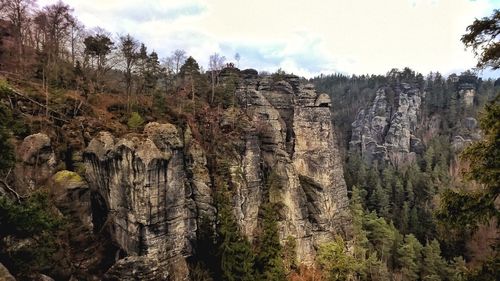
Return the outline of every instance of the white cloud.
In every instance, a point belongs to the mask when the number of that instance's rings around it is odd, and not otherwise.
[[[99,25],[113,32],[130,33],[146,43],[149,49],[154,49],[162,56],[166,56],[176,48],[185,49],[203,65],[207,64],[208,56],[214,52],[220,52],[231,60],[237,51],[241,56],[240,66],[272,71],[280,67],[287,71],[307,76],[323,73],[340,72],[360,74],[371,73],[384,73],[394,67],[400,68],[408,66],[420,72],[438,71],[445,73],[467,69],[474,66],[475,60],[470,51],[465,51],[460,39],[466,28],[475,18],[489,15],[498,3],[493,0],[379,0],[363,1],[359,0],[343,1],[306,0],[302,1],[284,0],[260,0],[246,1],[224,0],[170,0],[166,1],[110,0],[65,0],[71,5],[82,22],[90,27]],[[41,4],[56,2],[51,0],[42,0]]]

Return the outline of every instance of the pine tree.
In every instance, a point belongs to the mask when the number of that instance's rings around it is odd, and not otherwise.
[[[364,229],[366,230],[368,239],[371,243],[372,247],[378,254],[381,260],[387,262],[392,258],[391,254],[395,239],[395,229],[388,224],[383,218],[379,218],[373,211],[372,213],[366,214],[363,221]]]
[[[389,270],[388,272],[387,264],[378,259],[376,254],[375,253],[371,254],[370,254],[366,262],[366,277],[362,276],[361,280],[382,281],[391,280]]]
[[[399,229],[401,229],[402,223],[402,219],[401,212],[404,202],[405,198],[405,194],[403,185],[399,179],[398,179],[394,185],[393,188],[393,199],[391,200],[392,208],[392,216],[393,220],[398,228]]]
[[[413,185],[411,181],[412,180],[407,180],[407,182],[405,188],[406,201],[410,202],[409,203],[409,204],[413,204],[415,199],[415,193],[414,195]]]
[[[389,195],[386,189],[382,187],[382,185],[378,182],[374,190],[370,199],[371,204],[377,212],[378,215],[385,218],[389,218],[389,212],[390,206],[389,199]]]
[[[409,232],[410,214],[410,208],[408,202],[405,201],[403,204],[403,207],[401,211],[401,228],[400,226],[401,233],[405,234]]]
[[[466,175],[469,179],[482,184],[482,187],[473,191],[456,191],[448,190],[443,193],[441,197],[441,205],[437,215],[438,219],[445,222],[454,227],[461,228],[466,227],[470,229],[475,230],[479,224],[487,222],[493,218],[500,219],[500,212],[496,203],[500,193],[500,94],[486,106],[480,121],[484,136],[483,140],[477,142],[467,147],[462,156],[470,162],[469,170]]]
[[[412,233],[416,233],[420,232],[420,227],[418,215],[417,208],[418,207],[414,206],[410,209],[409,224],[409,232]]]
[[[251,246],[247,239],[241,235],[239,228],[233,214],[232,208],[228,197],[227,190],[222,190],[218,196],[217,204],[218,208],[217,220],[217,232],[219,240],[219,254],[222,280],[227,281],[251,281],[255,279],[253,267],[254,267],[254,257],[251,250]]]
[[[321,267],[326,273],[328,281],[340,281],[349,280],[353,275],[356,268],[356,261],[346,250],[345,244],[343,240],[340,236],[337,236],[335,241],[320,246],[317,256],[317,260]]]
[[[363,228],[363,220],[364,212],[362,204],[362,200],[360,194],[360,190],[355,186],[353,186],[351,200],[352,225],[353,229],[353,257],[357,260],[359,265],[356,269],[356,271],[361,278],[366,277],[368,268],[367,260],[367,252],[369,247],[369,243],[366,232]]]
[[[146,65],[144,77],[144,81],[145,85],[144,84],[146,94],[150,94],[153,93],[156,88],[159,79],[161,74],[161,71],[159,59],[157,53],[153,51],[147,57],[146,61]]]
[[[194,100],[195,95],[198,94],[198,84],[201,79],[200,78],[200,68],[198,64],[195,59],[190,56],[186,59],[185,63],[181,66],[180,70],[180,74],[181,78],[183,78],[187,89],[191,92],[191,99]]]
[[[405,236],[403,245],[398,249],[398,263],[401,269],[402,276],[402,280],[407,281],[413,281],[418,280],[420,270],[421,266],[421,256],[422,246],[418,240],[416,239],[414,235],[410,234]]]
[[[432,172],[433,168],[433,163],[435,154],[434,149],[435,148],[431,145],[426,151],[424,155],[425,167],[425,172],[430,173]]]
[[[261,273],[262,280],[275,281],[285,280],[286,276],[283,261],[282,252],[282,248],[279,240],[277,220],[277,213],[275,209],[275,205],[271,203],[264,203],[261,210],[262,212],[261,234],[258,242],[259,246],[256,265]]]
[[[448,268],[448,279],[451,281],[465,281],[467,280],[467,276],[468,268],[467,268],[465,260],[461,257],[455,257]]]
[[[446,262],[442,259],[441,254],[440,246],[438,241],[434,239],[429,243],[428,241],[422,252],[423,258],[421,277],[422,280],[427,281],[440,281],[444,275],[446,268]]]

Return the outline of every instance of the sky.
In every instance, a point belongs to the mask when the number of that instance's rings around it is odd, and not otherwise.
[[[476,60],[471,50],[466,50],[459,39],[473,19],[491,15],[494,9],[500,8],[500,0],[299,0],[62,0],[73,8],[78,19],[88,28],[101,27],[114,34],[130,34],[147,45],[148,50],[154,50],[162,57],[167,57],[176,49],[182,49],[195,58],[206,70],[210,54],[217,52],[236,64],[235,54],[240,53],[239,67],[273,72],[280,68],[288,72],[307,77],[333,73],[356,74],[385,74],[391,69],[408,67],[425,74],[431,71],[438,71],[444,74],[457,73],[475,66]],[[500,77],[500,72],[486,71],[481,74],[486,77]],[[39,6],[56,3],[58,0],[38,0]]]

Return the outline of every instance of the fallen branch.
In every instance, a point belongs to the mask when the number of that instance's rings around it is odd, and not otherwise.
[[[45,105],[35,100],[30,98],[11,87],[7,87],[9,91],[9,93],[11,93],[18,96],[23,98],[34,104],[47,110],[47,112],[50,112],[60,116],[64,116],[64,115],[58,112],[51,109]],[[65,119],[60,117],[53,116],[52,114],[52,118],[53,118],[66,123],[68,123],[70,122]]]
[[[0,179],[0,183],[4,185],[7,190],[13,194],[16,198],[19,204],[20,202],[21,204],[21,199],[22,197],[13,189],[8,185],[6,181]]]

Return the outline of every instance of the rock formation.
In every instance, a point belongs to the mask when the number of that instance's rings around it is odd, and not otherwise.
[[[43,185],[53,174],[55,170],[56,160],[56,156],[52,148],[50,139],[46,134],[38,133],[26,137],[23,141],[18,150],[17,155],[19,155],[20,159],[14,170],[16,177],[16,185],[18,187],[18,192],[23,193],[27,192],[29,190],[33,190],[37,186]]]
[[[192,253],[190,241],[194,239],[196,228],[196,206],[193,199],[193,192],[187,180],[183,148],[184,142],[181,135],[175,126],[171,124],[149,123],[144,130],[144,135],[131,135],[116,140],[111,134],[104,132],[90,142],[85,154],[87,170],[87,179],[92,189],[102,196],[107,208],[107,218],[111,224],[112,236],[127,255],[141,257],[121,260],[110,271],[116,280],[135,280],[128,270],[117,270],[117,268],[128,268],[143,267],[151,271],[141,272],[142,280],[163,280],[168,277],[175,280],[186,280],[188,272],[184,257]],[[170,275],[168,267],[177,268]],[[117,276],[121,272],[126,275]]]
[[[360,151],[365,161],[370,164],[374,162],[382,163],[389,161],[396,165],[411,162],[415,157],[415,153],[419,151],[421,146],[421,140],[415,136],[419,119],[419,114],[422,101],[424,94],[419,90],[405,83],[402,83],[393,89],[389,87],[384,87],[379,89],[371,106],[361,110],[352,125],[352,137],[349,145],[351,150]]]
[[[459,86],[459,96],[462,102],[465,106],[465,107],[469,107],[473,106],[476,93],[475,86],[471,84],[465,83],[464,83]]]
[[[330,100],[327,95],[316,93],[312,85],[304,85],[293,75],[276,81],[269,77],[260,78],[250,75],[242,80],[235,94],[250,123],[241,140],[243,148],[234,148],[227,160],[233,194],[234,213],[242,232],[251,240],[258,234],[259,210],[262,203],[269,201],[280,205],[279,234],[283,241],[289,237],[295,237],[297,244],[296,252],[299,263],[312,264],[316,247],[337,234],[349,234],[349,224],[347,191],[343,177],[341,162],[334,139],[335,135],[331,120]],[[125,253],[127,257],[121,259],[107,272],[107,280],[155,280],[168,278],[174,280],[186,280],[188,272],[186,258],[193,254],[193,243],[201,216],[214,217],[215,211],[211,178],[204,149],[193,137],[188,126],[184,131],[171,124],[148,123],[143,134],[130,134],[118,139],[107,132],[102,132],[89,143],[84,155],[87,173],[86,177],[92,190],[101,197],[105,205],[105,219],[114,240]],[[104,223],[97,223],[96,227],[104,227]]]
[[[312,85],[300,83],[296,76],[288,76],[281,80],[274,80],[271,76],[260,79],[247,79],[240,86],[236,94],[241,106],[250,118],[253,125],[257,129],[256,136],[248,136],[245,144],[246,152],[240,164],[245,176],[244,180],[233,179],[237,184],[238,193],[235,199],[237,217],[244,228],[245,234],[250,237],[254,236],[258,218],[258,207],[264,199],[282,206],[280,214],[280,233],[282,240],[289,236],[296,238],[298,260],[305,263],[311,263],[315,254],[314,247],[328,239],[332,238],[333,234],[347,231],[348,218],[346,214],[348,202],[340,158],[334,141],[335,133],[331,121],[330,100],[327,95],[316,93]],[[257,175],[266,174],[265,181]]]

